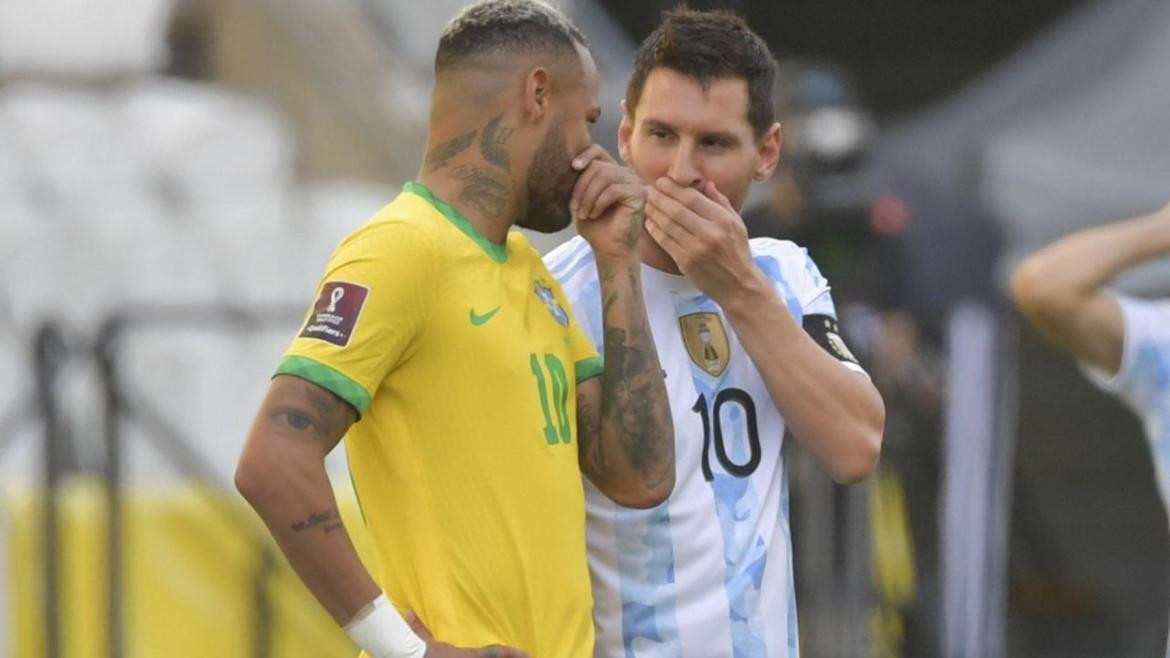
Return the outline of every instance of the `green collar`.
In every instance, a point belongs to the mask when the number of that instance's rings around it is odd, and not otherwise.
[[[478,245],[496,262],[503,263],[507,261],[507,250],[506,245],[494,243],[477,231],[473,225],[457,210],[445,202],[439,199],[424,185],[417,181],[407,181],[404,186],[404,192],[415,194],[428,202],[461,231],[469,237]]]

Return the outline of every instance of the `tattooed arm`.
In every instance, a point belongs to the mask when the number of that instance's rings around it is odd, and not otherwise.
[[[664,501],[673,490],[675,475],[673,426],[660,363],[650,330],[642,294],[637,241],[641,235],[646,191],[644,183],[629,170],[614,163],[600,147],[593,146],[574,162],[583,171],[577,183],[571,204],[580,232],[593,248],[601,284],[604,334],[604,369],[601,377],[581,382],[578,387],[578,440],[582,470],[599,489],[615,502],[628,507],[651,507]]]
[[[249,435],[235,475],[236,486],[261,517],[298,575],[339,625],[345,625],[380,593],[380,589],[363,566],[342,523],[324,465],[324,459],[357,418],[352,407],[323,388],[293,376],[282,375],[274,378]]]

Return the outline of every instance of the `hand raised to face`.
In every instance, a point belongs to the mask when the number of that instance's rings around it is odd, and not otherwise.
[[[596,258],[637,259],[637,244],[641,234],[645,216],[647,185],[630,169],[616,162],[601,146],[594,144],[574,158],[572,167],[581,172],[572,193],[570,209],[577,223],[577,231],[591,244]]]
[[[671,256],[682,272],[701,290],[718,302],[742,287],[760,274],[751,257],[746,229],[741,218],[727,198],[709,181],[698,187],[681,186],[666,176],[655,181],[648,194],[646,209],[646,227],[651,237]]]

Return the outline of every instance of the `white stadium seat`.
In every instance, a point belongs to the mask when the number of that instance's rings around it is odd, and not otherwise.
[[[91,223],[96,215],[109,222],[128,223],[156,222],[162,213],[155,199],[148,194],[149,184],[148,172],[130,138],[132,133],[120,116],[120,96],[111,92],[96,92],[29,83],[4,88],[0,95],[0,122],[7,134],[7,145],[20,160],[19,178],[25,188],[24,195],[46,222]]]
[[[94,2],[90,0],[0,0],[0,74],[45,73],[71,77],[101,77],[158,70],[166,63],[165,28],[174,0],[119,0],[115,2]]]
[[[227,233],[240,228],[276,229],[289,222],[289,199],[292,188],[294,144],[290,129],[276,112],[259,100],[225,92],[206,85],[158,79],[137,86],[127,93],[121,112],[128,127],[134,127],[134,145],[154,184],[166,191],[183,220]]]

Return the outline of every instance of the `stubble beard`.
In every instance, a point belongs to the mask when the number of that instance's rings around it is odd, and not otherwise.
[[[572,155],[569,151],[563,132],[563,122],[559,121],[552,125],[534,154],[532,163],[528,172],[526,185],[527,202],[526,213],[515,222],[519,227],[543,233],[555,233],[568,227],[573,220],[568,208],[574,186],[579,175],[571,166]]]

